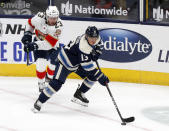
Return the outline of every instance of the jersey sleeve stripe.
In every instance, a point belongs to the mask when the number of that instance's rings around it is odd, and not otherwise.
[[[77,66],[73,66],[70,62],[68,58],[64,52],[64,51],[62,48],[61,51],[59,53],[58,58],[60,61],[67,69],[71,70],[75,70],[79,67]]]
[[[91,71],[95,69],[94,65],[92,64],[87,65],[83,66],[85,65],[81,65],[84,70]]]
[[[38,30],[35,30],[35,33],[38,38]]]
[[[83,68],[88,69],[94,66],[93,64],[88,64],[90,65],[82,65]]]
[[[58,39],[56,39],[50,35],[48,34],[45,38],[46,41],[51,44],[52,47],[54,47],[58,41]]]
[[[28,19],[28,24],[33,28],[34,28],[36,27],[32,25],[31,20],[32,19]]]
[[[61,51],[59,54],[59,55],[64,65],[65,65],[70,68],[72,67],[68,64],[68,63],[66,59],[63,55]]]
[[[83,66],[89,65],[94,63],[91,61],[90,61],[88,62],[81,63],[82,67]]]

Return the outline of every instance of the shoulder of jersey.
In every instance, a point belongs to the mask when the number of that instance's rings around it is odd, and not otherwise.
[[[58,20],[56,24],[56,26],[61,27],[63,27],[63,22],[59,17]]]
[[[62,22],[61,18],[57,18],[59,19],[57,20]]]
[[[91,53],[92,49],[92,47],[90,46],[85,38],[85,35],[81,35],[83,36],[79,37],[79,50],[85,54],[88,55]]]
[[[31,19],[31,23],[34,25],[36,25],[38,23],[45,23],[46,21],[46,16],[44,12],[39,12]]]

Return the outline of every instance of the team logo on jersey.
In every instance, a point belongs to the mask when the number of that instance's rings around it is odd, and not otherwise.
[[[3,31],[2,27],[2,23],[0,21],[0,37],[2,35]]]
[[[45,39],[46,36],[47,35],[38,30],[35,30],[35,33],[38,38],[42,41]]]
[[[136,32],[124,29],[114,28],[109,28],[107,29],[103,29],[99,31],[101,36],[104,43],[104,49],[103,53],[100,58],[101,59],[114,62],[132,62],[136,61],[141,60],[149,56],[152,51],[152,45],[148,39],[144,36]]]
[[[58,36],[61,34],[61,30],[59,29],[57,29],[54,35],[55,36],[57,37]]]

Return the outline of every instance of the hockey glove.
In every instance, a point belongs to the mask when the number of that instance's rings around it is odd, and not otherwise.
[[[99,58],[101,54],[100,53],[93,50],[91,54],[91,58],[93,61],[97,61]]]
[[[106,86],[106,83],[109,83],[109,80],[107,76],[102,73],[101,74],[98,80],[98,81],[101,85]]]
[[[91,53],[91,58],[93,61],[97,61],[102,53],[102,48],[99,46],[94,46],[94,47]]]
[[[32,43],[32,33],[30,31],[26,31],[24,34],[24,35],[21,40],[24,45],[29,44],[31,41]]]
[[[36,43],[32,42],[31,43],[24,45],[24,51],[27,52],[34,51],[38,49],[38,45]]]

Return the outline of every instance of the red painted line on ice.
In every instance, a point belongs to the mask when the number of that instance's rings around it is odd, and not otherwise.
[[[118,123],[122,123],[119,121],[114,119],[104,116],[88,112],[77,109],[72,108],[64,105],[56,104],[58,103],[48,102],[50,104],[55,106],[59,106],[63,108],[77,112],[84,114],[85,114],[96,117],[104,119]],[[2,91],[16,95],[26,97],[31,99],[35,99],[27,95],[12,91],[1,89],[0,90]],[[154,131],[143,127],[142,127],[132,124],[128,124],[125,126],[129,126],[132,127],[146,131]],[[11,131],[15,131],[17,130],[13,130]]]
[[[66,106],[51,102],[48,102],[48,103],[53,105],[62,107],[73,111],[85,114],[96,117],[108,120],[118,123],[122,124],[121,123],[121,122],[117,120],[104,116],[92,113],[84,111],[77,109],[76,109]],[[127,123],[127,126],[129,126],[139,129],[141,129],[145,131],[152,131],[152,130],[141,127],[131,124],[129,125]]]
[[[1,129],[4,129],[10,131],[18,131],[18,130],[10,128],[4,126],[0,126]]]

